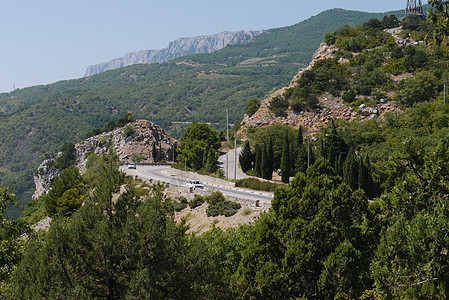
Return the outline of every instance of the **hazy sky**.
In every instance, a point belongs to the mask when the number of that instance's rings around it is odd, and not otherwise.
[[[139,50],[158,49],[168,46],[168,42],[180,37],[186,37],[213,34],[223,31],[266,29],[292,25],[328,9],[337,8],[374,12],[381,12],[405,8],[407,0],[348,0],[344,1],[264,0],[176,0],[166,1],[142,0],[0,0],[0,92],[10,92],[14,86],[19,88],[82,77],[87,66],[122,56],[128,52]]]

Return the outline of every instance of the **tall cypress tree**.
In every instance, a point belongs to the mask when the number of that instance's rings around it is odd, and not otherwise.
[[[376,189],[376,188],[373,181],[370,162],[368,155],[366,154],[363,159],[364,160],[360,159],[359,166],[359,188],[363,189],[364,190],[367,197],[371,199],[375,197]]]
[[[162,141],[160,141],[159,146],[158,157],[158,161],[161,161],[166,158],[164,157],[163,156],[162,145]]]
[[[290,147],[288,138],[288,134],[286,131],[282,150],[281,165],[281,178],[282,182],[287,183],[289,182],[290,172]]]
[[[296,173],[300,172],[305,173],[307,169],[308,163],[308,158],[309,160],[308,153],[308,149],[306,145],[302,145],[298,152],[298,156],[296,158],[295,167],[295,171]]]
[[[271,180],[274,169],[274,147],[272,138],[270,136],[267,152],[267,178],[265,179]]]
[[[253,160],[253,155],[252,155],[249,141],[247,140],[244,145],[242,152],[240,153],[239,160],[242,171],[246,173],[248,171],[252,169]]]
[[[255,159],[255,170],[258,177],[261,177],[262,173],[261,171],[262,165],[262,155],[260,145],[256,144],[255,147],[255,151],[254,155]]]
[[[301,149],[303,146],[303,134],[302,127],[300,126],[297,132],[295,148],[294,158],[298,157],[299,153],[300,153]]]
[[[262,149],[262,157],[261,162],[262,166],[261,168],[262,178],[267,179],[268,175],[268,160],[267,147],[264,145]]]
[[[352,149],[351,149],[348,154],[345,162],[344,169],[344,180],[351,188],[351,189],[355,191],[355,190],[359,189],[359,159],[354,150]]]
[[[207,162],[205,166],[206,171],[210,173],[212,173],[216,171],[217,169],[217,161],[215,153],[216,153],[214,149],[211,147],[209,147],[208,153],[206,157],[207,157]]]
[[[152,148],[152,152],[153,162],[157,162],[157,153],[156,144],[154,141]]]

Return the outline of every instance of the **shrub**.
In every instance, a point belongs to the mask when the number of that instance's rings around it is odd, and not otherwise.
[[[123,131],[123,137],[127,138],[128,137],[132,135],[135,131],[135,129],[133,125],[131,124],[127,124],[129,125],[126,125]]]
[[[225,175],[223,170],[221,169],[217,169],[216,173],[219,178],[224,178]]]
[[[261,101],[256,98],[254,98],[250,100],[246,107],[245,113],[250,117],[260,108],[261,102]]]
[[[236,182],[235,185],[236,187],[251,188],[249,189],[268,191],[274,191],[274,189],[278,185],[267,181],[262,181],[255,178],[244,178],[246,179],[241,179]]]
[[[355,91],[351,89],[352,90],[350,90],[343,94],[342,99],[347,102],[350,103],[354,101],[356,97],[356,93]]]
[[[177,212],[178,212],[186,208],[187,207],[187,203],[180,202],[176,201],[172,201],[174,202],[171,202],[173,209]]]
[[[196,194],[195,193],[194,199],[189,202],[189,206],[192,210],[193,209],[197,207],[200,206],[206,201],[204,197],[200,195]]]
[[[384,71],[393,75],[399,75],[406,72],[407,71],[404,65],[404,58],[391,58],[383,68]]]
[[[253,211],[250,207],[244,207],[242,211],[242,214],[246,216],[247,215],[251,214]]]
[[[206,201],[210,204],[209,205],[206,211],[207,216],[214,216],[223,215],[227,217],[234,215],[241,207],[240,203],[236,203],[225,199],[224,195],[221,192],[217,191],[206,197]]]
[[[276,117],[285,117],[286,115],[286,110],[288,109],[289,103],[287,99],[286,99],[282,96],[275,96],[270,103],[270,110],[274,113]]]

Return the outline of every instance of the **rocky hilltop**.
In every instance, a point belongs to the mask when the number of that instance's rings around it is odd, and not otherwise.
[[[261,33],[263,31],[240,31],[238,32],[223,32],[213,35],[208,35],[195,37],[179,38],[177,40],[170,42],[168,47],[158,50],[144,50],[127,53],[122,57],[88,67],[85,73],[85,77],[104,72],[110,70],[137,64],[163,63],[175,58],[190,54],[205,53],[210,53],[221,49],[229,45],[245,43],[250,40],[255,36]]]
[[[75,144],[75,155],[76,159],[75,163],[82,173],[85,170],[88,157],[93,153],[100,155],[109,152],[110,145],[119,157],[121,163],[125,164],[131,162],[134,155],[139,155],[143,162],[151,163],[155,161],[152,155],[153,144],[155,144],[157,150],[162,149],[160,160],[168,160],[172,159],[172,147],[176,141],[172,138],[161,128],[152,122],[144,120],[138,120],[126,126],[132,126],[133,130],[129,135],[125,134],[125,126],[112,131],[91,137],[82,142]],[[34,176],[34,180],[36,189],[32,199],[37,199],[38,197],[47,193],[54,179],[61,171],[50,162],[53,160],[46,160],[42,162]]]
[[[290,106],[286,112],[286,116],[276,117],[274,113],[270,110],[270,103],[276,97],[281,96],[290,88],[295,86],[302,75],[304,71],[312,69],[316,62],[323,59],[335,58],[334,54],[340,50],[334,45],[329,45],[323,42],[313,56],[312,60],[307,68],[300,70],[298,74],[294,76],[289,85],[278,90],[271,94],[262,101],[259,109],[251,116],[245,114],[242,121],[242,125],[237,135],[241,138],[246,139],[246,130],[251,127],[256,128],[270,126],[274,124],[282,124],[297,128],[301,127],[310,132],[315,132],[333,119],[343,119],[349,121],[357,119],[363,120],[368,119],[375,119],[381,117],[385,112],[392,111],[400,111],[397,105],[387,99],[381,99],[376,105],[371,107],[363,104],[356,108],[353,108],[342,99],[341,95],[336,97],[329,93],[325,93],[319,97],[319,109],[316,111],[307,111],[295,112]],[[414,45],[419,43],[414,40],[406,42],[398,35],[402,30],[402,28],[394,28],[384,31],[393,35],[398,45],[403,48],[408,45]],[[402,76],[391,76],[392,81],[397,82],[408,76],[407,74]],[[341,58],[339,64],[348,64],[349,60]]]

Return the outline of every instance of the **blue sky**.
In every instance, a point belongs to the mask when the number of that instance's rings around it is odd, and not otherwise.
[[[161,1],[147,0],[0,0],[0,92],[12,91],[14,85],[19,88],[82,77],[87,66],[119,57],[130,51],[164,48],[175,38],[212,34],[224,31],[232,31],[258,29],[267,29],[292,25],[328,9],[339,8],[372,12],[381,12],[405,8],[407,0],[350,0],[345,1],[261,0],[256,1],[244,0],[182,0]]]

